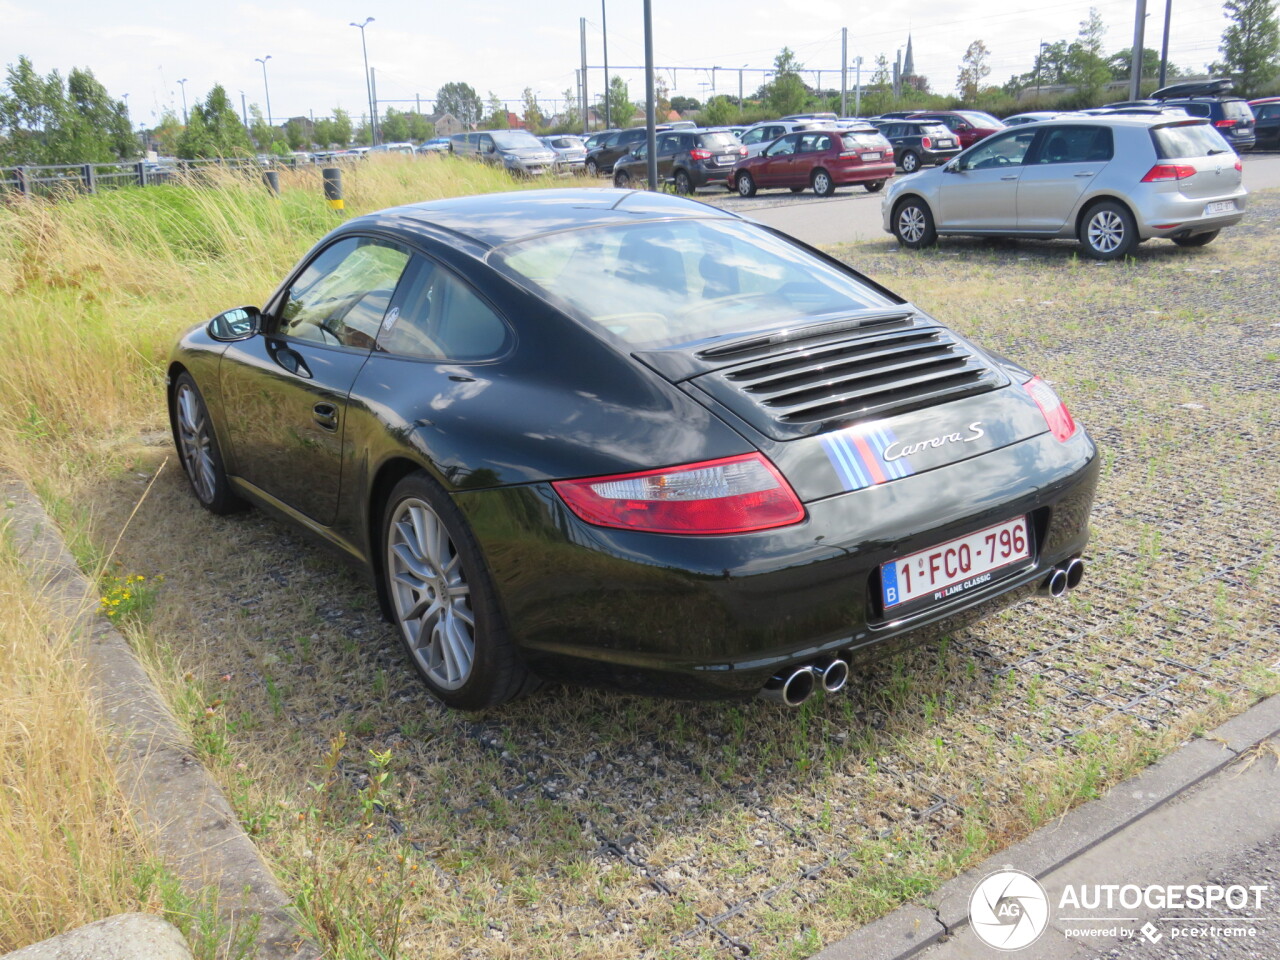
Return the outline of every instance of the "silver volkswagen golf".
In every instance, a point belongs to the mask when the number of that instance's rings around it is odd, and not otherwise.
[[[933,245],[939,235],[955,234],[1078,239],[1088,257],[1106,260],[1124,258],[1142,241],[1164,237],[1183,247],[1204,246],[1224,228],[1238,223],[1244,215],[1247,193],[1242,184],[1242,165],[1237,155],[1208,120],[1156,116],[1120,115],[1065,118],[1016,127],[987,138],[939,167],[892,181],[882,200],[883,227],[909,249]]]

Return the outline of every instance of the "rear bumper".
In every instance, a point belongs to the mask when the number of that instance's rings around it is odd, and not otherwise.
[[[891,155],[888,160],[879,162],[871,162],[845,167],[834,166],[831,172],[833,180],[838,186],[856,184],[880,180],[887,180],[895,174],[896,166]]]
[[[1243,219],[1247,205],[1247,192],[1241,187],[1238,191],[1220,196],[1204,198],[1189,198],[1179,194],[1159,194],[1152,202],[1141,205],[1137,210],[1139,235],[1144,239],[1185,236],[1222,229],[1237,224]],[[1206,213],[1207,204],[1228,200],[1235,204],[1235,210],[1223,213]]]
[[[876,653],[935,637],[1027,595],[1055,564],[1082,553],[1088,539],[1088,520],[1098,476],[1097,450],[1083,430],[1065,444],[1045,433],[994,452],[875,487],[810,502],[804,522],[776,530],[722,537],[674,537],[592,527],[577,521],[548,486],[540,484],[458,494],[486,555],[513,639],[540,674],[688,697],[708,698],[754,694],[776,671],[832,652]],[[1032,560],[997,579],[900,619],[886,619],[879,598],[880,564],[1022,514],[1030,515],[1037,545]]]

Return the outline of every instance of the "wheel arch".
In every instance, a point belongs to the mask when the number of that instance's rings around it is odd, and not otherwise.
[[[1106,192],[1100,192],[1083,199],[1072,222],[1073,226],[1071,236],[1077,237],[1087,217],[1094,207],[1103,202],[1113,202],[1125,208],[1134,221],[1139,239],[1144,239],[1142,224],[1138,217],[1132,204],[1123,197],[1114,193]]]

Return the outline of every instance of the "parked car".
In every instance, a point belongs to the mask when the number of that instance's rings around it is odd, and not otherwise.
[[[1091,439],[1044,380],[974,344],[844,264],[730,212],[669,195],[609,190],[540,190],[429,201],[353,218],[326,235],[263,305],[228,310],[184,334],[166,367],[173,440],[197,501],[217,515],[254,503],[336,547],[374,580],[379,601],[429,690],[452,708],[479,709],[527,692],[542,677],[698,698],[767,695],[796,706],[817,689],[839,690],[854,659],[953,631],[1039,589],[1059,595],[1080,582],[1100,459]]]
[[[978,111],[966,110],[964,111],[918,111],[912,114],[910,119],[938,120],[942,122],[958,136],[962,148],[966,148],[1005,128],[1002,122],[989,114]]]
[[[570,135],[554,135],[539,138],[545,145],[555,152],[561,172],[583,173],[585,169],[585,160],[587,152],[583,139],[579,137]]]
[[[1247,195],[1242,183],[1242,164],[1217,130],[1204,119],[1115,115],[1047,121],[1014,128],[988,138],[942,166],[895,183],[883,198],[883,227],[911,249],[933,244],[941,233],[1078,239],[1086,255],[1101,260],[1121,259],[1147,238],[1166,238],[1185,247],[1203,246],[1243,217]]]
[[[746,155],[746,149],[730,131],[695,130],[668,130],[657,135],[657,171],[660,182],[673,184],[677,193],[689,194],[700,188],[717,185],[727,186],[736,163]],[[614,168],[614,186],[629,189],[635,182],[648,183],[647,143],[641,143],[634,151],[618,161]]]
[[[613,135],[621,132],[619,128],[612,128],[593,133],[586,137],[584,142],[586,150],[589,152],[604,141]]]
[[[1280,149],[1280,97],[1270,97],[1250,101],[1250,105],[1255,117],[1255,129],[1256,145],[1257,149],[1274,150]]]
[[[642,126],[620,130],[599,142],[596,146],[588,150],[586,157],[585,164],[587,174],[593,177],[612,173],[616,162],[631,152],[642,143],[647,142],[647,128]],[[672,129],[669,124],[658,124],[654,130],[661,132]]]
[[[415,145],[409,142],[388,142],[369,147],[369,154],[406,154],[410,155],[414,154],[416,150]]]
[[[1033,111],[1002,118],[1006,127],[1010,127],[1059,118],[1077,114],[1052,111]]]
[[[748,156],[753,157],[761,153],[774,141],[785,134],[808,128],[814,125],[812,121],[778,120],[759,122],[748,127],[738,138],[748,151]]]
[[[868,192],[877,192],[894,173],[893,148],[877,129],[869,125],[863,128],[845,130],[837,129],[804,130],[788,134],[776,140],[760,155],[743,159],[734,170],[730,186],[744,197],[753,196],[759,188],[788,188],[798,193],[810,186],[818,196],[830,196],[838,186],[862,184]]]
[[[515,176],[535,176],[555,171],[557,167],[556,154],[527,130],[515,129],[454,134],[450,139],[450,151],[459,156],[466,157],[501,166]]]
[[[893,148],[895,162],[907,174],[914,173],[922,167],[941,163],[960,152],[958,137],[945,125],[937,121],[900,119],[902,120],[877,120],[870,123],[886,138]]]
[[[451,141],[449,137],[437,137],[428,140],[417,147],[417,153],[445,153],[449,152]]]
[[[1189,116],[1207,118],[1237,153],[1253,149],[1256,144],[1255,118],[1249,103],[1240,97],[1231,95],[1233,81],[1227,78],[1206,81],[1187,81],[1161,88],[1151,95],[1163,106],[1180,108]]]

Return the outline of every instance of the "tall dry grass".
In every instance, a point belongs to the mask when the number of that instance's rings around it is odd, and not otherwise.
[[[149,858],[127,815],[104,744],[104,730],[89,712],[83,675],[72,654],[74,638],[49,629],[46,612],[24,583],[11,554],[0,547],[0,575],[8,585],[6,603],[0,606],[0,954],[116,912],[159,909],[158,890],[148,881],[152,874]]]

